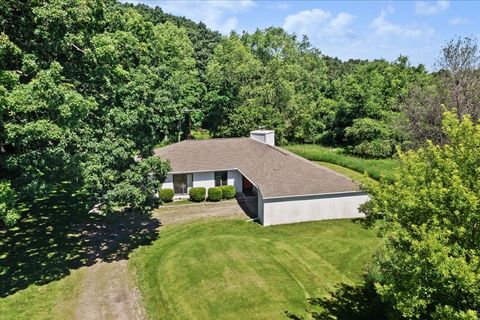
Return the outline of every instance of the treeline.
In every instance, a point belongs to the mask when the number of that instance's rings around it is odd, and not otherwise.
[[[406,57],[401,56],[394,62],[353,60],[345,62],[323,55],[304,38],[300,39],[278,27],[225,37],[187,19],[166,14],[160,9],[142,5],[120,4],[113,0],[11,1],[0,2],[0,180],[1,215],[10,223],[19,217],[11,201],[13,193],[31,199],[48,193],[63,181],[75,182],[92,203],[102,203],[108,207],[127,204],[139,208],[149,208],[155,204],[154,194],[168,168],[167,164],[152,156],[153,147],[189,137],[210,136],[217,137],[244,136],[260,126],[276,130],[278,143],[311,143],[342,147],[352,153],[365,157],[390,157],[397,146],[404,148],[416,147],[428,139],[443,143],[446,139],[441,130],[441,114],[444,109],[452,109],[478,117],[478,49],[471,39],[461,39],[446,44],[438,73],[428,73],[422,65],[412,66]]]

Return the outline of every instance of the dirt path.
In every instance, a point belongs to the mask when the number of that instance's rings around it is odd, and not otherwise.
[[[214,203],[210,203],[187,205],[172,205],[163,207],[155,211],[150,221],[139,221],[130,216],[120,217],[107,225],[91,229],[86,231],[91,241],[90,245],[91,249],[90,255],[94,263],[86,268],[76,311],[76,318],[80,320],[141,320],[146,319],[144,307],[140,293],[132,278],[127,266],[128,262],[127,258],[129,250],[128,245],[132,246],[131,234],[149,234],[153,239],[153,234],[158,231],[160,226],[178,223],[210,217],[216,217],[233,218],[237,217],[250,218],[243,212],[246,207],[252,208],[256,207],[256,202],[231,200]]]
[[[128,271],[127,264],[127,260],[109,262],[100,262],[87,268],[85,277],[82,286],[79,303],[76,314],[76,319],[89,320],[111,319],[124,320],[141,320],[146,318],[140,293],[134,284]]]

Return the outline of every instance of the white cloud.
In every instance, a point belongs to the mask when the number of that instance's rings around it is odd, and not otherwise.
[[[355,33],[348,27],[355,18],[355,16],[349,13],[341,12],[335,16],[332,15],[330,11],[326,11],[318,8],[301,11],[295,14],[290,15],[286,17],[283,26],[285,30],[296,33],[298,35],[306,35],[312,39],[320,38],[330,36],[335,36],[337,41],[340,41],[346,37],[352,36]]]
[[[418,38],[422,36],[426,36],[434,34],[434,29],[428,27],[424,28],[417,26],[407,26],[403,25],[395,24],[391,22],[386,17],[394,13],[394,9],[390,7],[386,10],[382,10],[379,16],[372,20],[370,24],[370,28],[374,29],[374,34],[377,36],[383,37],[398,36],[406,38]]]
[[[124,2],[139,3],[145,3],[152,7],[159,6],[165,12],[177,15],[184,16],[197,22],[202,21],[210,28],[221,32],[227,34],[238,26],[238,20],[235,16],[235,14],[245,11],[257,5],[253,0],[225,1],[218,1],[214,0],[206,1],[195,1],[173,0],[160,1],[154,0],[150,1],[142,0],[127,0]]]
[[[268,9],[279,10],[286,10],[290,8],[290,4],[287,2],[284,1],[280,2],[267,2],[266,6],[264,6]]]
[[[459,25],[469,23],[469,20],[465,18],[460,17],[456,17],[451,19],[447,22],[451,25]]]
[[[428,16],[435,15],[448,9],[450,5],[449,1],[443,0],[442,0],[434,2],[432,1],[417,1],[415,4],[415,11],[417,14],[424,15]]]

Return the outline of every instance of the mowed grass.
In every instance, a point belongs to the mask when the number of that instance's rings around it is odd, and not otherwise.
[[[84,275],[85,268],[74,270],[67,276],[59,280],[53,281],[46,285],[32,285],[25,289],[3,298],[0,298],[0,319],[5,320],[27,319],[31,320],[64,319],[76,319],[77,304],[80,292],[80,285]]]
[[[241,220],[206,220],[199,222],[168,226],[161,231],[160,238],[150,246],[142,247],[131,254],[129,265],[137,276],[148,314],[151,319],[286,319],[286,313],[304,316],[310,307],[307,298],[325,297],[341,284],[355,285],[359,284],[373,253],[381,241],[373,230],[365,230],[357,223],[346,220],[325,221],[266,227]]]
[[[334,171],[350,178],[355,181],[359,182],[360,184],[364,184],[372,181],[373,179],[366,175],[350,169],[334,164],[327,162],[317,161],[313,161],[316,163],[322,166],[330,169]]]
[[[294,153],[295,153],[309,160],[314,161],[325,162],[335,164],[358,172],[362,174],[367,173],[369,177],[377,180],[381,178],[382,176],[389,180],[393,179],[393,172],[400,163],[394,159],[366,159],[347,154],[342,149],[336,148],[330,148],[317,145],[307,144],[301,144],[299,145],[290,145],[282,147]]]

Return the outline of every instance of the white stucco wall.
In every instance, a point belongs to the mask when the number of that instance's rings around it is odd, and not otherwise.
[[[228,173],[228,185],[232,185],[235,186],[236,192],[242,192],[243,190],[243,185],[242,174],[237,170],[229,170]]]
[[[257,214],[258,220],[262,225],[266,225],[264,223],[264,205],[263,198],[261,192],[257,191]]]
[[[167,174],[166,179],[162,185],[163,190],[164,189],[168,189],[167,188],[173,189],[173,176],[171,174]]]
[[[276,145],[275,144],[275,132],[272,130],[256,130],[250,132],[250,138],[272,146]]]
[[[214,177],[214,172],[195,172],[197,173],[193,173],[193,187],[204,187],[208,189],[208,188],[213,187],[215,186]]]
[[[259,199],[259,220],[264,226],[282,224],[311,221],[334,219],[355,218],[364,217],[364,215],[358,211],[358,207],[369,199],[368,195],[361,193],[347,193],[349,194],[324,195],[276,199]],[[263,202],[263,213],[260,218],[260,203]]]

